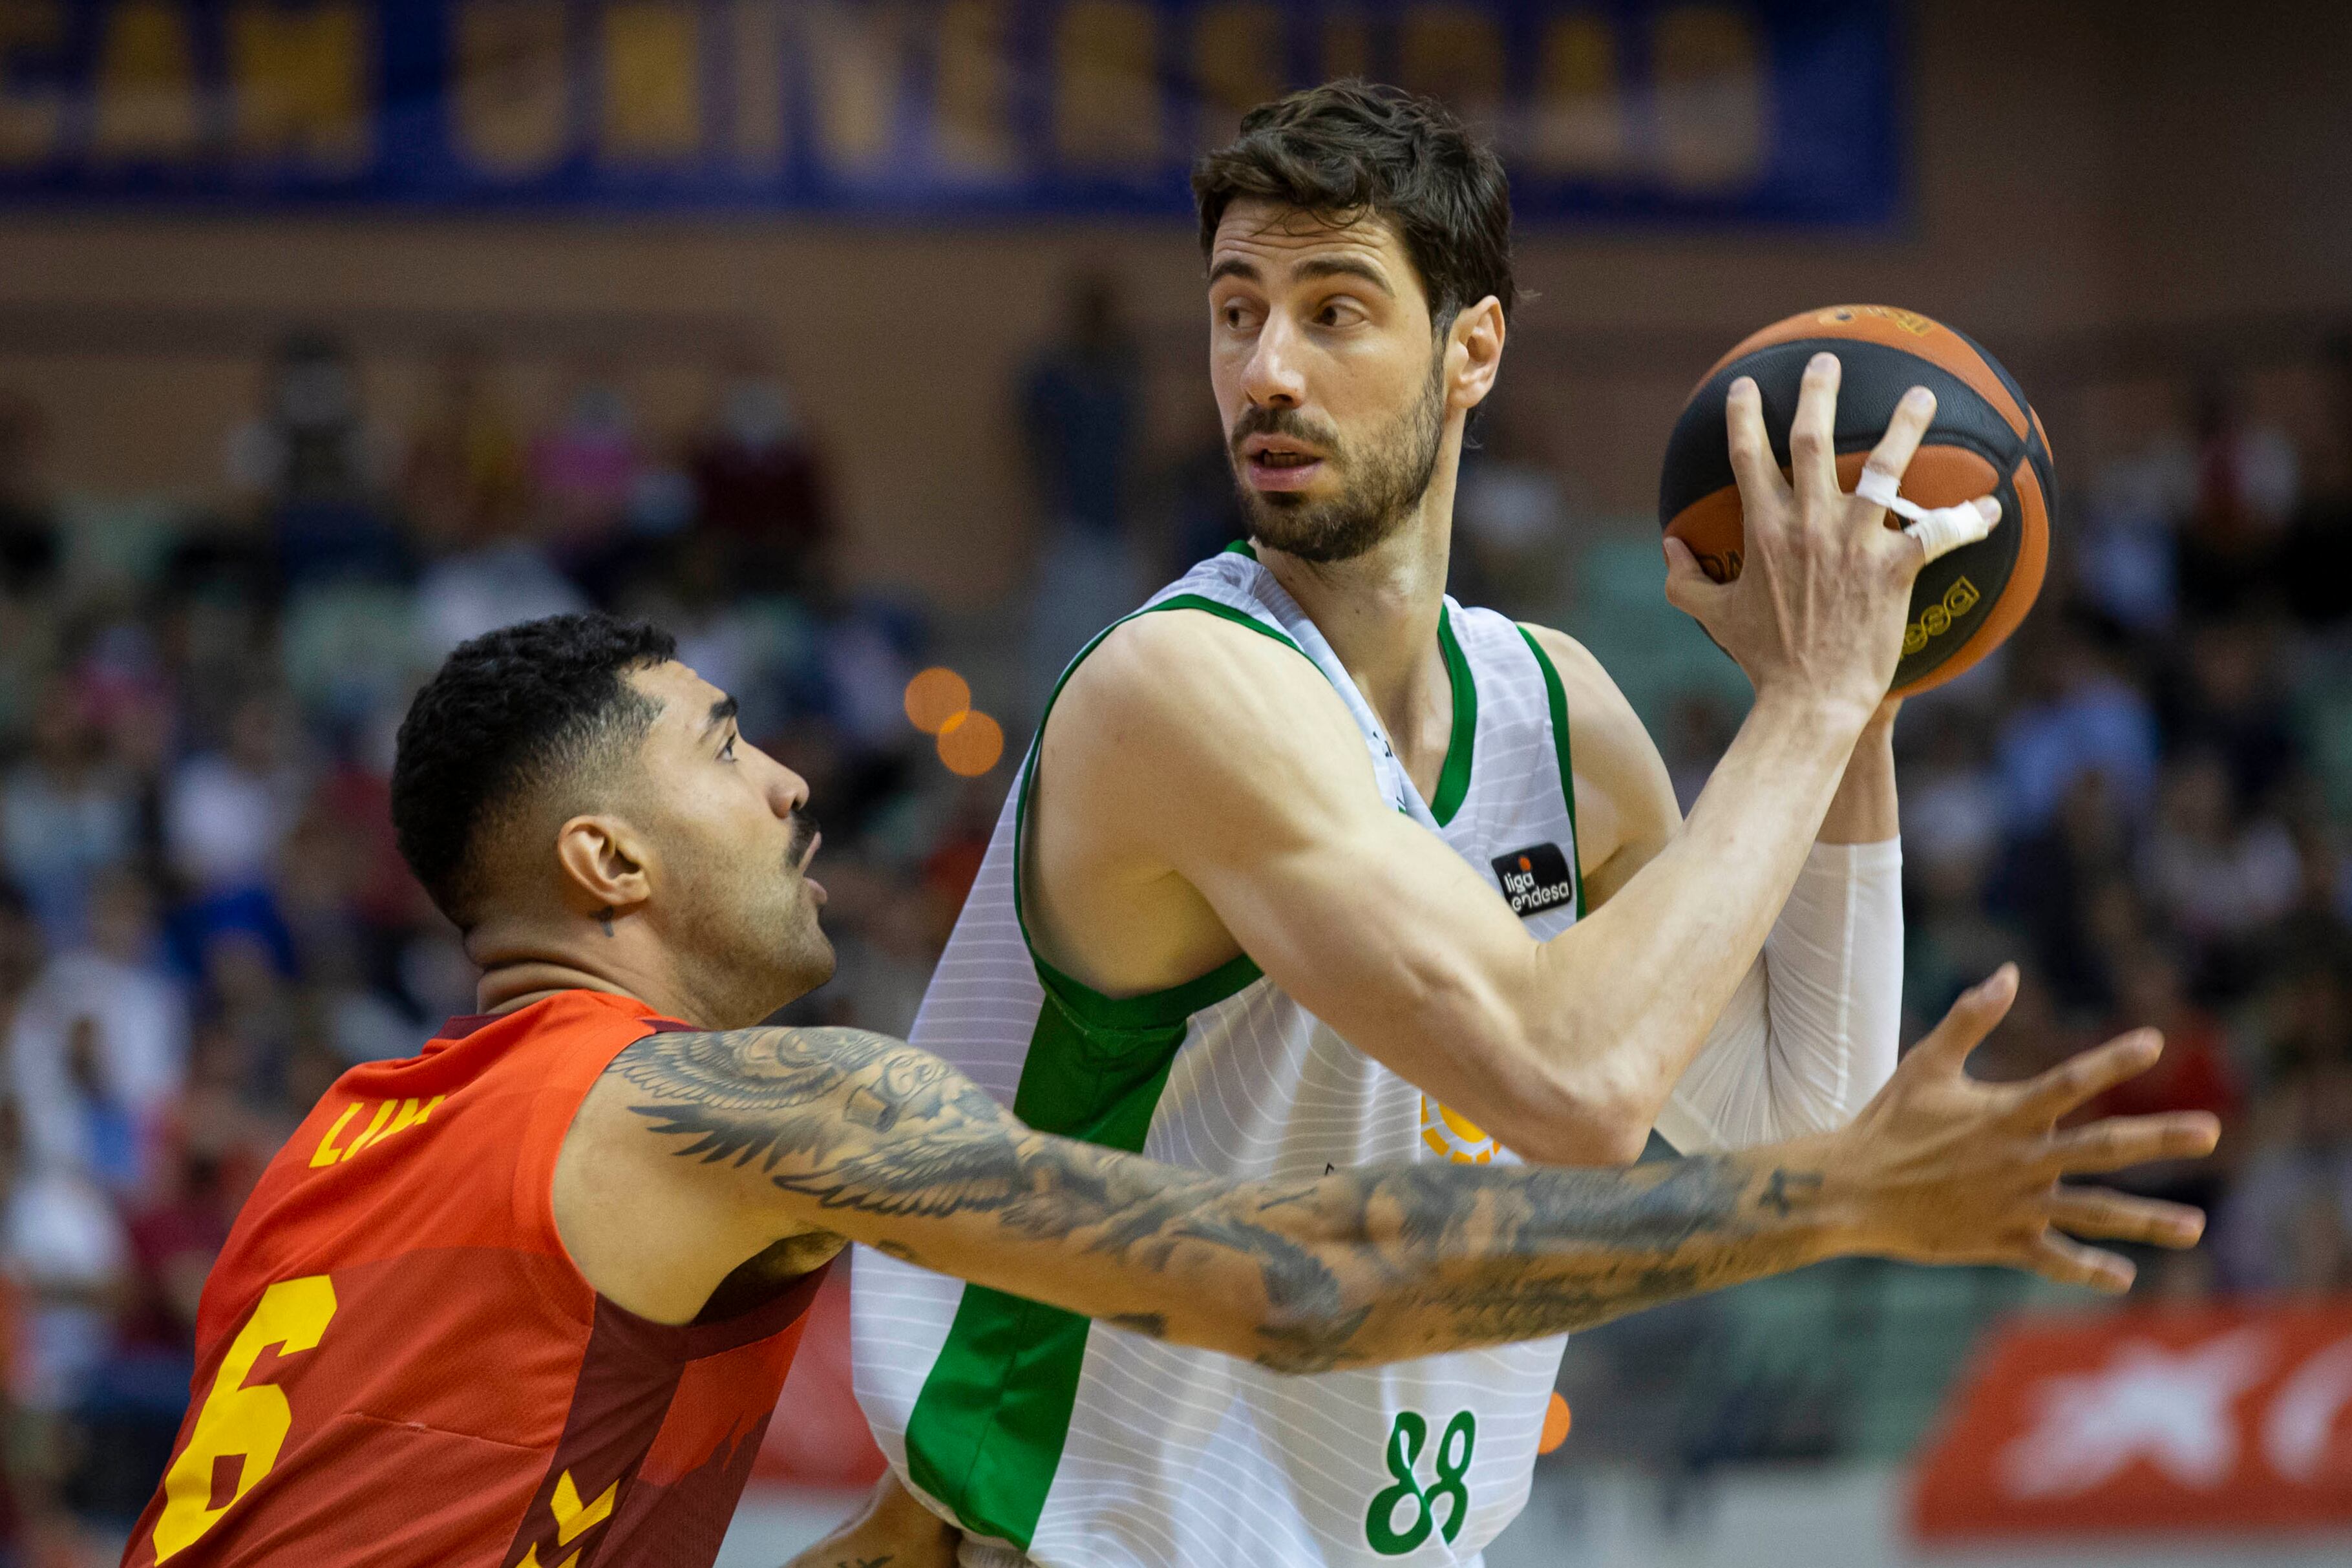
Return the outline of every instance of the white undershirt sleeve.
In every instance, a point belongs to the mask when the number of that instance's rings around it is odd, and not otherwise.
[[[1870,845],[1814,845],[1762,949],[1658,1118],[1657,1131],[1681,1153],[1724,1152],[1835,1129],[1850,1121],[1893,1073],[1899,1044],[1904,932],[1900,883],[1900,838]]]

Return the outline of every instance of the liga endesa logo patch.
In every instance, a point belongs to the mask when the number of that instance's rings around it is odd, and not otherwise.
[[[1575,897],[1574,879],[1560,847],[1548,842],[1496,857],[1491,862],[1513,913],[1525,917],[1572,903]]]

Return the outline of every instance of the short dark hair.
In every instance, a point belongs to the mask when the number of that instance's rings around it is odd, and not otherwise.
[[[535,791],[614,763],[642,741],[660,710],[623,677],[675,657],[675,638],[653,625],[591,613],[557,616],[507,626],[460,644],[415,700],[399,730],[391,788],[391,810],[400,852],[437,907],[463,930],[472,924],[480,871],[478,840],[484,829]]]
[[[1204,258],[1213,251],[1216,230],[1227,208],[1236,200],[1259,199],[1344,222],[1372,214],[1394,226],[1428,295],[1433,321],[1442,331],[1462,310],[1492,295],[1507,317],[1515,305],[1507,176],[1498,157],[1439,102],[1399,89],[1348,79],[1302,90],[1249,111],[1234,142],[1199,159],[1192,177]]]

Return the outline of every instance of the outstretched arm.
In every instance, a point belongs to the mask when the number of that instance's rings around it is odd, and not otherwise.
[[[1748,1152],[1603,1171],[1439,1164],[1369,1167],[1304,1182],[1234,1182],[1028,1131],[968,1079],[911,1046],[855,1030],[782,1028],[652,1036],[622,1053],[583,1105],[557,1170],[558,1226],[590,1281],[625,1308],[672,1321],[692,1317],[719,1279],[786,1237],[817,1232],[863,1241],[909,1261],[1145,1332],[1300,1373],[1541,1336],[1846,1251],[2018,1264],[2092,1284],[2129,1278],[2122,1261],[2057,1242],[2049,1226],[2180,1244],[2194,1211],[2109,1195],[2089,1207],[2053,1185],[2060,1173],[2194,1152],[2210,1145],[2210,1118],[2154,1118],[2053,1136],[2051,1121],[2080,1099],[2154,1059],[2153,1038],[2119,1041],[2057,1089],[1969,1085],[1958,1062],[2006,1005],[2006,994],[1966,1000],[1873,1111],[1850,1131]]]

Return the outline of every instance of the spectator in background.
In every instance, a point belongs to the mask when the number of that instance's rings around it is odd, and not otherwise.
[[[435,557],[464,552],[510,534],[524,520],[530,501],[530,476],[524,441],[492,384],[492,367],[479,345],[458,342],[443,352],[429,408],[416,424],[404,467],[402,491],[409,520],[426,552]]]
[[[2101,644],[2088,623],[2052,605],[2042,629],[2045,645],[2021,653],[2014,665],[2027,683],[2023,700],[2001,723],[1997,748],[2006,832],[2019,838],[2046,828],[2080,775],[2094,770],[2103,774],[2110,798],[2126,822],[2141,821],[2153,794],[2158,750],[2157,720],[2147,696],[2125,676],[2114,648]]]
[[[2083,595],[2091,607],[2139,636],[2158,636],[2170,628],[2179,608],[2173,524],[2187,497],[2193,492],[2193,455],[2178,443],[2161,442],[2152,447],[2113,461],[2094,477],[2074,563]]]
[[[413,610],[415,657],[427,668],[459,643],[513,621],[588,608],[587,596],[550,560],[534,487],[552,477],[559,494],[548,502],[559,531],[585,512],[593,533],[604,527],[601,508],[614,506],[612,468],[634,468],[634,455],[624,428],[617,458],[603,428],[614,418],[606,399],[585,388],[574,395],[567,427],[528,444],[508,426],[504,411],[490,394],[487,369],[471,350],[451,349],[443,363],[434,407],[421,425],[405,469],[407,507],[434,558],[419,580]]]
[[[408,574],[406,548],[383,502],[390,467],[385,441],[364,419],[357,370],[345,345],[325,333],[306,331],[289,334],[279,345],[268,367],[262,412],[232,435],[226,462],[231,481],[258,504],[268,524],[283,580],[289,587],[341,580],[400,581]]]
[[[2054,818],[2036,832],[2009,841],[1988,892],[1988,905],[2019,930],[2062,1004],[2072,1008],[2103,1008],[2110,1003],[2109,981],[2092,917],[2104,894],[2120,887],[2130,902],[2131,837],[2104,770],[2091,769],[2074,775]]]
[[[0,591],[21,593],[40,589],[51,581],[59,562],[56,514],[39,475],[41,451],[47,433],[47,422],[37,404],[14,392],[0,392]]]
[[[1516,618],[1533,618],[1557,601],[1570,508],[1560,466],[1549,457],[1549,434],[1524,406],[1504,398],[1481,406],[1457,482],[1451,589],[1464,602],[1495,608]]]
[[[60,679],[48,685],[33,716],[30,755],[9,771],[0,787],[0,857],[5,857],[6,873],[26,894],[53,942],[67,946],[80,940],[89,882],[100,871],[127,861],[137,845],[137,804],[131,781],[108,759],[76,687]]]
[[[2214,1217],[2212,1243],[2223,1283],[2244,1291],[2333,1290],[2352,1288],[2352,1258],[2333,1242],[2352,1227],[2352,1065],[2332,1061],[2302,1067],[2275,1085],[2256,1113],[2249,1157]]]
[[[2221,1157],[2214,1161],[2141,1167],[2127,1177],[2138,1192],[2161,1193],[2183,1202],[2210,1205],[2218,1193],[2235,1137],[2242,1134],[2243,1097],[2222,1025],[2214,1015],[2190,999],[2179,962],[2159,943],[2144,942],[2117,958],[2113,1034],[2137,1027],[2156,1027],[2164,1035],[2165,1053],[2150,1071],[2105,1092],[2083,1110],[2081,1118],[2151,1115],[2179,1110],[2207,1110],[2221,1120],[2223,1127]]]
[[[142,1186],[152,1129],[184,1080],[188,1027],[184,998],[161,964],[151,894],[142,880],[125,871],[104,876],[93,894],[89,942],[52,957],[23,998],[8,1033],[7,1082],[20,1111],[22,1134],[34,1163],[76,1170],[125,1194]]]
[[[2272,817],[2240,813],[2227,766],[2215,752],[2200,750],[2184,754],[2167,770],[2156,823],[2143,851],[2141,879],[2158,910],[2200,952],[2214,952],[2252,939],[2291,910],[2302,887],[2303,864],[2286,827]]]
[[[2263,806],[2287,780],[2294,765],[2295,747],[2280,677],[2282,662],[2276,626],[2264,618],[2240,616],[2195,626],[2186,642],[2187,656],[2169,693],[2165,726],[2173,750],[2203,749],[2218,755],[2226,767],[2234,799],[2248,805]]]
[[[1907,768],[1901,803],[1906,899],[1905,987],[1907,1011],[1916,1018],[1935,1019],[1975,977],[2016,956],[2016,932],[1988,917],[1985,892],[2000,849],[1999,790],[1978,728],[1966,723],[1945,722],[1928,731],[1925,751]],[[1705,774],[1694,768],[1691,798],[1695,799]],[[1717,739],[1713,754],[1719,755],[1727,741]],[[1679,795],[1684,774],[1675,773]]]
[[[2199,389],[2193,420],[2197,440],[2194,493],[2178,534],[2176,576],[2183,600],[2200,613],[2226,615],[2270,594],[2287,521],[2300,500],[2299,462],[2293,443],[2278,428],[2248,421],[2229,388],[2214,382]]]
[[[1154,510],[1150,521],[1156,558],[1146,563],[1154,580],[1171,579],[1246,535],[1246,526],[1225,443],[1212,432],[1210,438],[1192,447],[1166,468],[1149,489]]]
[[[654,444],[645,439],[617,365],[590,359],[572,368],[562,422],[531,443],[530,471],[539,517],[534,531],[549,560],[591,602],[608,603],[659,554],[655,543],[678,532],[693,520],[691,483],[679,468],[660,459]],[[510,610],[481,628],[487,630],[522,617]]]
[[[554,567],[543,549],[520,531],[485,540],[474,549],[437,561],[424,573],[418,586],[415,613],[418,657],[427,663],[439,660],[460,643],[515,621],[587,609],[590,602],[576,584]]]
[[[182,1149],[164,1163],[156,1191],[127,1208],[123,1227],[128,1264],[111,1352],[88,1378],[73,1410],[82,1438],[69,1491],[79,1510],[122,1528],[137,1515],[169,1460],[194,1373],[194,1329],[203,1282],[226,1237],[237,1205],[224,1201],[226,1188],[219,1161],[202,1149]]]
[[[44,964],[45,942],[27,900],[13,884],[0,879],[0,1026],[11,1026],[23,995],[37,978]]]
[[[830,595],[834,524],[820,457],[793,391],[777,372],[760,358],[745,356],[728,367],[711,415],[689,447],[687,463],[698,525],[719,552],[729,579],[740,591],[795,594],[822,602]]]
[[[299,814],[306,788],[300,769],[293,763],[288,715],[275,695],[256,693],[240,701],[231,717],[225,748],[200,753],[184,762],[173,776],[165,804],[165,847],[173,868],[203,895],[226,895],[263,888],[269,881],[282,839]]]
[[[288,966],[265,932],[238,925],[224,925],[209,932],[203,952],[203,997],[209,1037],[225,1040],[232,1053],[238,1092],[260,1112],[282,1116],[285,1084],[302,1041],[301,1018],[289,982]]]
[[[542,515],[539,532],[559,563],[568,566],[591,560],[609,546],[625,523],[644,463],[631,404],[612,364],[592,360],[572,368],[561,423],[537,438],[530,450],[531,477]]]
[[[1033,361],[1021,389],[1021,427],[1044,531],[1031,622],[1029,652],[1031,699],[1039,710],[1064,667],[1096,633],[1134,606],[1143,591],[1141,563],[1127,529],[1143,414],[1141,358],[1124,318],[1117,284],[1107,273],[1088,271],[1073,279],[1066,294],[1061,339]]]
[[[2337,333],[2324,348],[2328,393],[2326,419],[2336,434],[2336,473],[2334,485],[2315,484],[2294,520],[2281,549],[2281,597],[2305,626],[2315,629],[2338,626],[2352,611],[2352,333]]]
[[[129,1244],[116,1209],[100,1186],[69,1166],[43,1164],[27,1160],[14,1102],[0,1102],[0,1263],[26,1306],[25,1398],[37,1415],[53,1417],[68,1409],[112,1348],[112,1320],[126,1294],[130,1262]]]

